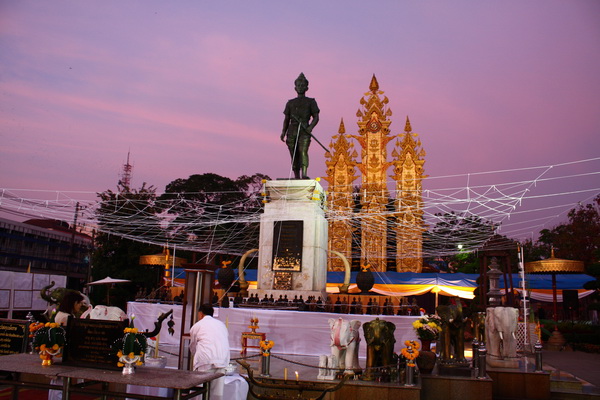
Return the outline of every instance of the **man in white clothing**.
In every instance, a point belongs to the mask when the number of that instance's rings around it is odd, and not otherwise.
[[[210,372],[218,372],[225,373],[225,367],[229,366],[230,358],[230,352],[227,328],[224,323],[212,317],[214,312],[213,307],[209,304],[204,304],[199,307],[198,314],[198,320],[192,327],[190,331],[190,349],[193,359],[193,368],[195,371]],[[210,396],[211,400],[219,400],[223,399],[224,382],[224,376],[211,382]]]

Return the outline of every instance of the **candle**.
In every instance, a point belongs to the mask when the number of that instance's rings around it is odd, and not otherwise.
[[[284,368],[284,381],[287,381],[287,375],[288,371],[287,368]]]
[[[228,316],[227,315],[225,323],[227,330],[229,328],[228,324],[229,324]]]
[[[296,379],[296,381],[299,381],[299,376],[298,371],[295,371]]]

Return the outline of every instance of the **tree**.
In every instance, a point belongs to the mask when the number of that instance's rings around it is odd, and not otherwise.
[[[167,216],[170,221],[167,235],[179,243],[187,243],[189,247],[199,250],[207,254],[206,261],[217,262],[212,258],[217,254],[229,256],[234,254],[238,255],[251,248],[258,246],[258,235],[259,231],[258,212],[263,204],[260,194],[264,180],[269,179],[266,175],[258,173],[250,176],[244,175],[235,180],[212,173],[191,175],[188,179],[177,179],[166,185],[165,193],[158,198],[163,216]]]
[[[94,238],[95,247],[92,256],[92,276],[93,280],[103,279],[107,276],[131,280],[132,284],[118,284],[111,293],[115,295],[111,300],[111,304],[124,308],[127,301],[131,300],[139,287],[149,290],[156,287],[161,273],[159,268],[139,265],[139,256],[146,254],[151,254],[162,251],[159,246],[144,243],[145,239],[155,238],[160,232],[159,220],[156,216],[155,200],[156,200],[155,190],[152,186],[146,187],[145,182],[139,190],[131,190],[119,183],[117,193],[110,190],[97,194],[101,202],[96,212],[98,220],[98,230]],[[106,291],[109,287],[101,286],[94,289],[92,293],[92,301],[96,304],[102,304],[106,302]]]
[[[425,254],[434,259],[440,258],[446,262],[450,272],[478,272],[478,262],[475,251],[493,236],[498,225],[493,222],[484,220],[480,217],[473,215],[468,215],[452,212],[442,214],[440,213],[435,214],[439,220],[432,229],[424,233],[423,242],[423,250]]]
[[[545,229],[540,232],[538,243],[541,247],[548,250],[548,256],[550,248],[554,248],[556,257],[582,261],[588,269],[600,259],[600,194],[591,203],[583,205],[581,204],[568,212],[568,222],[559,225],[551,229]]]

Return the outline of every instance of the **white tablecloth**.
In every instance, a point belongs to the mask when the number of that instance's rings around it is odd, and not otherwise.
[[[249,387],[247,382],[238,373],[233,375],[224,377],[225,381],[223,399],[232,400],[246,400],[248,395]],[[127,392],[129,393],[142,394],[143,395],[165,397],[172,397],[173,391],[172,389],[152,387],[131,385],[127,385]],[[198,396],[193,399],[201,399],[201,396]]]
[[[386,316],[321,313],[243,308],[215,308],[215,317],[228,324],[230,346],[232,350],[241,350],[241,333],[249,331],[250,320],[253,316],[259,318],[259,332],[265,332],[267,339],[275,341],[274,353],[318,356],[322,354],[330,354],[330,336],[328,319],[341,317],[345,319],[358,320],[364,323],[378,318],[392,322],[396,325],[395,335],[396,341],[395,352],[404,346],[404,340],[416,340],[416,336],[411,323],[420,317],[414,316]],[[173,309],[175,335],[167,335],[166,319],[160,337],[160,344],[179,344],[181,324],[182,306],[178,305],[166,305],[162,304],[129,302],[127,312],[136,314],[135,325],[138,329],[153,329],[154,322],[160,313]],[[364,332],[361,325],[360,332],[361,342],[359,346],[359,357],[366,358],[366,346],[364,340]]]
[[[378,318],[396,324],[395,336],[396,340],[395,351],[404,346],[404,340],[416,340],[416,336],[411,323],[420,317],[412,316],[354,315],[350,314],[318,313],[291,311],[247,309],[237,308],[221,308],[215,310],[220,320],[228,323],[230,346],[232,350],[241,350],[241,333],[249,331],[248,327],[251,317],[257,317],[259,321],[259,332],[266,333],[267,339],[275,341],[274,353],[318,356],[322,354],[330,354],[330,330],[328,321],[331,317],[336,319],[340,317],[351,320],[358,320],[364,323]],[[364,332],[361,325],[360,334],[359,357],[366,358],[366,345],[364,339]]]

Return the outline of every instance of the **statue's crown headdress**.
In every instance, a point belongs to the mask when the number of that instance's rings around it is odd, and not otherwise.
[[[295,83],[299,82],[297,81],[302,81],[306,82],[307,86],[309,82],[303,73],[301,72],[299,76],[296,78]]]

